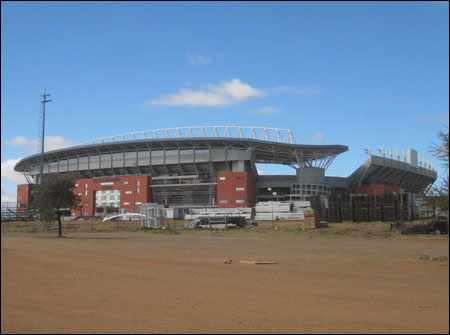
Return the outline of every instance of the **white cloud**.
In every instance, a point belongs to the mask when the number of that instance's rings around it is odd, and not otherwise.
[[[17,194],[13,192],[5,192],[3,188],[1,190],[1,202],[16,202],[17,200]]]
[[[449,123],[449,114],[447,113],[439,113],[435,114],[431,114],[423,117],[422,120],[426,121],[437,122],[448,125]]]
[[[239,79],[233,79],[227,83],[223,81],[221,85],[215,86],[217,85],[207,85],[206,87],[212,91],[216,93],[221,95],[230,97],[234,100],[240,101],[255,97],[261,96],[265,95],[264,92],[254,88],[247,84],[242,83]]]
[[[251,87],[250,85],[243,83],[238,79],[233,79],[229,82],[224,81],[219,85],[213,85],[211,84],[203,86],[204,90],[197,91],[180,88],[179,93],[166,95],[157,100],[150,101],[144,104],[145,108],[151,105],[158,105],[177,106],[181,105],[198,106],[225,106],[241,102],[248,99],[263,96],[266,94],[262,91]]]
[[[312,143],[323,142],[325,139],[325,137],[323,133],[321,132],[315,132],[317,133],[313,136],[305,139],[304,141],[308,143]]]
[[[274,87],[265,89],[265,92],[272,93],[277,93],[275,94],[282,93],[295,95],[306,96],[313,96],[323,94],[323,89],[320,88],[315,86],[276,86],[278,87]]]
[[[184,89],[180,89],[178,94],[173,94],[167,95],[163,97],[158,100],[151,101],[150,105],[157,105],[176,106],[180,105],[199,106],[218,106],[229,105],[230,103],[229,99],[219,94],[211,93],[200,91],[195,91]],[[146,104],[147,106],[150,104]]]
[[[279,111],[278,108],[270,106],[265,106],[267,107],[263,107],[256,110],[252,111],[252,113],[257,114],[265,115],[269,115],[277,113]]]
[[[24,153],[39,153],[38,146],[38,139],[29,139],[22,136],[18,136],[10,140],[3,140],[2,144],[8,145],[16,147],[24,147]],[[45,136],[44,151],[48,151],[55,150],[75,145],[75,143],[60,136]]]
[[[3,140],[2,143],[8,145],[16,147],[26,147],[25,152],[29,153],[32,152],[37,152],[37,148],[38,142],[36,139],[29,139],[22,136],[17,136],[19,137],[16,137],[11,140]]]
[[[449,1],[430,1],[430,3],[437,5],[443,5],[447,6],[449,5]]]
[[[205,55],[199,52],[195,51],[188,51],[186,55],[186,58],[190,64],[195,66],[204,65],[211,63],[212,59],[212,57],[208,55]]]
[[[24,174],[14,171],[14,167],[16,164],[21,158],[18,159],[9,159],[3,162],[1,162],[1,178],[4,179],[17,183],[21,184],[28,183],[26,179],[23,175]]]

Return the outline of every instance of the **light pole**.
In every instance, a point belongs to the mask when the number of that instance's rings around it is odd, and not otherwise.
[[[42,184],[43,176],[43,170],[44,150],[44,144],[45,124],[45,103],[53,101],[50,99],[46,98],[50,96],[50,92],[48,95],[45,91],[43,95],[42,94],[43,100],[41,101],[43,105],[42,118],[42,122],[41,126],[42,130],[41,137],[41,147],[40,166],[40,173],[39,184]]]

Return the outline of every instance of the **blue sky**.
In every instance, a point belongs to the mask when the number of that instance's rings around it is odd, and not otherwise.
[[[124,2],[33,2],[1,2],[1,127],[2,201],[15,201],[16,184],[22,181],[11,170],[15,160],[37,152],[38,123],[41,95],[46,88],[53,101],[47,105],[46,133],[49,149],[128,132],[180,126],[233,125],[290,128],[303,144],[340,144],[349,146],[349,151],[339,156],[327,171],[327,175],[347,176],[366,160],[365,147],[413,148],[438,166],[439,162],[427,153],[438,132],[448,125],[449,99],[449,2],[396,2],[352,3],[330,2],[234,2],[230,3]],[[259,166],[265,173],[290,173],[292,169],[275,166]]]

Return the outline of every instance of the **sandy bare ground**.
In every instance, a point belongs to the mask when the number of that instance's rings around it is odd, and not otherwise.
[[[270,239],[161,234],[141,232],[121,232],[117,233],[86,233],[70,234],[64,239],[32,234],[1,234],[1,333],[449,333],[449,261],[432,261],[418,259],[422,255],[433,257],[449,255],[449,240],[408,240]],[[241,264],[238,260],[265,260],[279,263],[275,265],[259,265]],[[223,261],[230,256],[234,262],[227,266]]]

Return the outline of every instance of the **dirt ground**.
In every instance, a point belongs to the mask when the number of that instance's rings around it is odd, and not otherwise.
[[[55,237],[55,233],[1,233],[1,333],[306,333],[449,333],[449,238],[355,239],[324,238],[316,236],[305,238],[247,236],[129,232],[68,232],[63,240]],[[238,262],[241,260],[264,260],[278,263],[270,265],[255,265]],[[228,256],[234,261],[230,264],[223,264]]]

